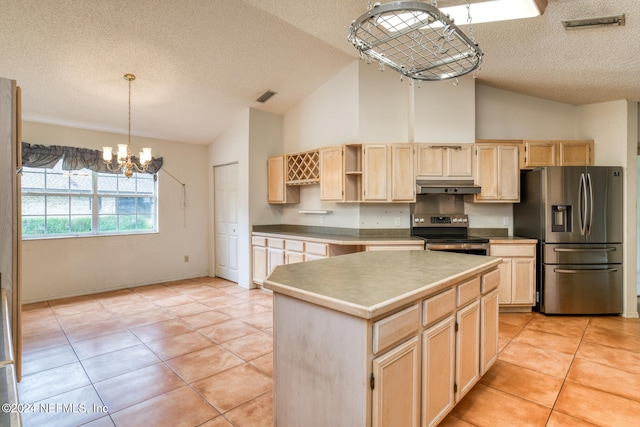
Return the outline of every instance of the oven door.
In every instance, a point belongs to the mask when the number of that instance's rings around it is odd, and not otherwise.
[[[450,252],[470,254],[479,255],[488,255],[489,245],[485,243],[428,243],[427,241],[426,248],[427,250],[438,251],[445,251]]]

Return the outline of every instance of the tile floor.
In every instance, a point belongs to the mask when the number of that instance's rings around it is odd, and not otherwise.
[[[271,293],[259,290],[248,291],[222,279],[201,278],[26,305],[23,314],[23,378],[19,386],[20,402],[37,404],[35,411],[23,413],[24,426],[164,426],[243,427],[272,425],[272,328]],[[500,314],[500,356],[496,364],[443,421],[442,426],[623,426],[640,425],[640,320],[614,317],[547,317],[537,314]]]

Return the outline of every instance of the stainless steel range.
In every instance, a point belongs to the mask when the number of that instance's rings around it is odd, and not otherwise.
[[[412,206],[411,235],[425,240],[427,250],[434,250],[483,255],[488,255],[489,243],[488,238],[472,236],[468,235],[469,222],[468,217],[464,212],[464,200],[462,195],[420,195]]]

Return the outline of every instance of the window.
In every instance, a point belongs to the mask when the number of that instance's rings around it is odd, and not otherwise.
[[[128,180],[123,174],[99,173],[86,169],[74,171],[64,171],[60,160],[54,167],[50,169],[23,167],[22,174],[22,233],[24,239],[48,237],[71,237],[91,235],[148,233],[157,231],[157,182],[152,174],[135,174]]]

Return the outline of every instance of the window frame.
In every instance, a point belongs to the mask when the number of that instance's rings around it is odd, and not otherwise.
[[[44,234],[27,234],[22,230],[22,240],[33,240],[67,238],[139,235],[155,234],[159,232],[158,182],[157,175],[136,172],[132,177],[128,179],[122,174],[115,173],[95,172],[88,169],[83,169],[76,171],[64,171],[61,167],[62,159],[51,169],[23,167],[22,172],[22,182],[20,189],[23,200],[20,207],[22,215],[22,228],[26,218],[43,218],[44,222],[43,227]],[[62,190],[47,189],[47,174],[60,175],[61,170],[63,175],[69,172],[70,176],[74,174],[87,174],[91,180],[91,190],[74,191],[69,188]],[[72,210],[74,197],[90,198],[91,231],[87,232],[72,231],[74,217],[87,217],[89,214],[74,214]],[[43,214],[24,214],[24,198],[29,196],[42,197],[44,202]],[[57,196],[69,198],[67,214],[56,214],[48,212],[48,198]],[[66,217],[68,221],[68,232],[47,234],[47,228],[48,220],[53,217]],[[24,174],[40,173],[44,176],[43,187],[24,190]],[[101,216],[115,216],[116,230],[100,231],[100,222]],[[116,178],[116,191],[105,191],[99,189],[99,181],[101,177],[106,178]],[[121,206],[117,199],[135,199],[135,206],[132,213],[118,212]],[[102,198],[114,198],[115,213],[100,213]],[[152,180],[153,192],[139,192],[138,181],[142,177],[145,181]],[[129,183],[129,179],[135,179],[133,191],[126,191],[118,187],[122,179]],[[134,216],[135,229],[122,229],[123,218]],[[140,201],[144,199],[151,199],[151,212],[147,213],[140,210]],[[143,215],[149,215],[151,225],[151,229],[138,228]]]

